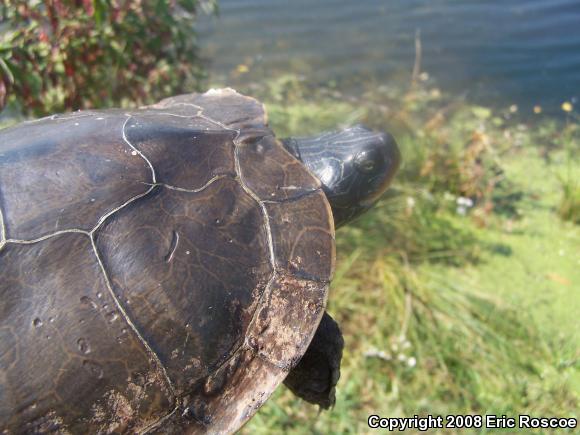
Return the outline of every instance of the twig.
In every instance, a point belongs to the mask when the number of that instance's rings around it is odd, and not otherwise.
[[[408,329],[410,317],[412,313],[412,293],[408,290],[405,284],[405,309],[404,316],[400,333],[400,338],[406,337]]]
[[[402,324],[400,334],[401,339],[406,337],[408,329],[410,317],[412,314],[412,293],[407,284],[406,278],[402,283],[405,294],[405,310]],[[404,263],[404,267],[408,270],[409,266],[408,258],[405,253],[403,256]]]
[[[417,83],[419,76],[421,72],[422,48],[421,41],[421,32],[420,28],[417,28],[415,34],[415,58],[413,70],[412,75],[412,85],[415,85]]]

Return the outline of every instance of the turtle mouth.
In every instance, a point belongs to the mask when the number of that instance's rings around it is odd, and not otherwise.
[[[367,208],[372,207],[383,195],[387,190],[391,184],[396,173],[400,165],[400,157],[397,157],[396,161],[390,166],[384,177],[381,181],[377,188],[370,194],[359,202],[360,206]]]

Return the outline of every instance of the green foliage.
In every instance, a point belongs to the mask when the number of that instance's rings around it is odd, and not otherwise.
[[[579,158],[578,153],[580,150],[580,124],[573,123],[569,123],[563,131],[562,135],[565,139],[562,146],[566,152],[566,168],[565,173],[560,173],[558,176],[561,188],[561,197],[557,210],[559,215],[563,220],[571,222],[575,224],[580,224],[580,171],[578,167]]]
[[[392,256],[413,264],[424,262],[445,264],[457,266],[476,262],[480,255],[481,245],[474,230],[464,224],[464,218],[456,214],[454,206],[450,211],[449,200],[441,199],[418,186],[399,185],[389,196],[378,203],[372,213],[366,214],[342,230],[338,242],[338,250],[347,249],[361,239],[365,239],[367,247],[380,250],[382,254]]]
[[[146,103],[181,92],[194,90],[203,74],[199,59],[194,28],[195,17],[200,7],[215,8],[215,0],[178,0],[170,2],[163,0],[124,1],[114,0],[4,0],[0,6],[0,17],[5,27],[0,37],[0,108],[8,100],[19,104],[22,111],[28,114],[39,115],[57,111],[117,105]]]

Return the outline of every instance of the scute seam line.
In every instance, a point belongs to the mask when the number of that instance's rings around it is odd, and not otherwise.
[[[176,117],[181,118],[186,118],[190,119],[198,117],[200,115],[201,111],[197,111],[199,112],[194,115],[181,115],[168,112],[157,112],[153,114],[158,115],[163,115]]]
[[[237,154],[239,148],[235,148],[234,151],[236,170],[238,173],[239,178],[239,182],[243,190],[255,200],[259,205],[261,209],[264,218],[268,243],[270,258],[270,262],[272,266],[274,273],[277,269],[273,243],[273,239],[270,222],[270,219],[265,205],[253,191],[243,182],[243,178],[241,172],[239,161],[238,152]]]
[[[264,305],[265,299],[270,297],[272,292],[272,287],[275,281],[279,276],[278,272],[274,270],[269,279],[263,292],[258,301],[257,307],[253,314],[251,319],[248,325],[248,330],[250,330],[254,325],[256,321],[258,311],[260,306]],[[247,335],[244,339],[244,344],[250,348],[257,354],[258,352],[252,347],[250,343],[247,343],[248,338]]]
[[[158,428],[176,413],[179,408],[179,405],[176,405],[169,413],[165,415],[155,422],[152,423],[138,432],[137,433],[141,435],[145,435]]]
[[[6,244],[7,243],[6,238],[6,229],[4,221],[3,212],[1,206],[0,208],[0,250],[2,250]]]
[[[155,189],[155,184],[151,184],[149,189],[144,192],[137,195],[129,199],[119,206],[111,210],[100,217],[96,225],[90,230],[89,235],[94,234],[104,223],[107,219],[118,211],[122,209],[141,198],[145,197]]]
[[[69,120],[87,118],[93,116],[102,116],[107,115],[103,112],[93,111],[91,110],[87,111],[77,110],[77,111],[65,113],[51,115],[36,119],[22,121],[21,124],[32,124],[44,121],[63,120]]]
[[[81,229],[73,228],[71,229],[61,230],[33,239],[6,239],[5,242],[7,245],[8,243],[15,244],[33,244],[38,243],[43,241],[63,234],[72,233],[78,233],[90,236],[90,232]]]
[[[319,187],[305,192],[303,192],[293,197],[285,199],[275,200],[270,199],[264,200],[262,200],[263,203],[268,204],[283,204],[295,202],[303,199],[309,196],[319,192],[323,190]]]
[[[109,276],[103,263],[96,244],[93,233],[90,237],[92,247],[105,281],[107,288],[115,303],[127,323],[155,362],[161,370],[170,391],[172,395],[172,399],[176,401],[176,409],[178,406],[178,398],[174,387],[165,367],[162,363],[159,357],[142,335],[120,302],[119,299],[113,289]]]
[[[129,113],[124,113],[127,118],[123,124],[122,129],[122,137],[124,141],[128,144],[130,148],[146,161],[151,171],[152,178],[152,182],[156,184],[156,173],[154,168],[152,164],[148,158],[128,140],[126,134],[126,126],[130,119],[133,118],[133,115]]]
[[[157,110],[170,109],[179,106],[187,106],[196,108],[198,112],[194,115],[180,115],[171,113],[159,112],[159,114],[168,114],[174,116],[181,117],[185,117],[192,118],[197,116],[204,110],[201,106],[191,103],[187,103],[183,102],[173,103],[169,105],[165,105],[161,106],[159,101],[159,103],[154,104],[147,106],[143,106],[139,109],[146,110],[150,109]],[[171,99],[172,97],[168,98]]]
[[[219,175],[213,177],[205,183],[205,184],[198,188],[190,189],[180,187],[158,182],[153,184],[147,184],[153,187],[163,187],[171,190],[189,193],[200,193],[206,189],[212,184],[219,180],[226,178],[229,178],[235,181],[236,177],[229,174],[223,174]]]

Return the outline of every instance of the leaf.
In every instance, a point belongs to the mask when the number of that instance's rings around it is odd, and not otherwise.
[[[7,78],[10,84],[14,84],[14,76],[11,70],[5,60],[1,57],[0,58],[0,69],[1,69],[3,73],[2,75]]]

